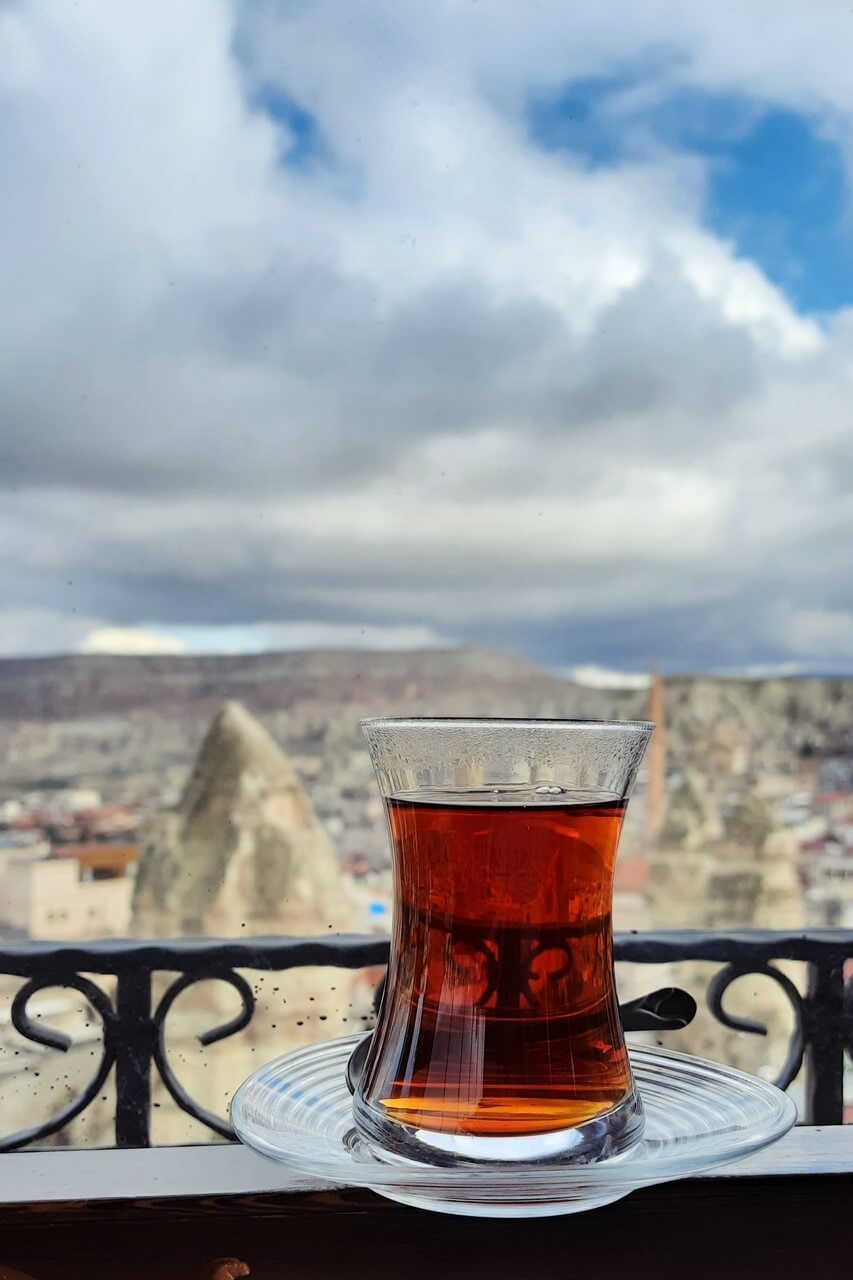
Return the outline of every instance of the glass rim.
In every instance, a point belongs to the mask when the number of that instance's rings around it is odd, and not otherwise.
[[[478,728],[492,726],[509,726],[527,729],[550,727],[568,727],[592,729],[601,728],[614,728],[623,730],[646,731],[654,730],[657,726],[653,721],[585,718],[559,718],[468,716],[393,716],[373,716],[361,718],[358,724],[363,728],[387,725],[396,727],[429,725],[462,728]]]

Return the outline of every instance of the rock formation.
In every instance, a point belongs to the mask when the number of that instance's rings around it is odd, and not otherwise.
[[[669,796],[667,818],[651,860],[651,908],[656,927],[722,930],[746,926],[799,927],[802,923],[802,900],[796,877],[795,840],[791,832],[775,831],[769,804],[754,790],[744,790],[721,815],[702,774],[691,770]],[[791,1023],[790,1005],[775,984],[761,975],[747,975],[732,985],[723,1002],[727,1010],[757,1020],[767,1026],[767,1038],[726,1030],[703,1006],[708,981],[720,965],[686,962],[668,968],[666,980],[687,987],[698,1000],[701,1009],[694,1023],[684,1031],[665,1037],[670,1046],[736,1065],[772,1078],[782,1063]],[[796,983],[802,976],[795,966],[778,965]]]
[[[348,890],[335,853],[288,758],[265,729],[239,702],[226,702],[209,727],[176,810],[156,816],[145,833],[133,905],[133,932],[148,936],[197,935],[229,937],[276,934],[315,934],[363,928],[362,913]],[[210,1049],[199,1048],[198,1035],[236,1013],[234,992],[224,983],[205,982],[191,988],[176,1004],[168,1019],[170,1058],[188,1080],[191,1094],[220,1115],[236,1086],[253,1068],[287,1049],[357,1028],[369,1006],[369,993],[359,1000],[350,990],[352,977],[329,969],[302,968],[268,975],[246,970],[256,996],[256,1013],[247,1031]],[[154,1140],[162,1143],[211,1138],[175,1109],[159,1081],[154,1081]],[[169,985],[167,979],[156,982],[155,1001]]]
[[[240,703],[227,701],[211,723],[176,811],[157,816],[146,829],[133,904],[133,932],[150,936],[187,935],[233,936],[272,933],[317,933],[354,927],[354,907],[347,895],[333,847],[318,821],[290,762],[263,726]]]

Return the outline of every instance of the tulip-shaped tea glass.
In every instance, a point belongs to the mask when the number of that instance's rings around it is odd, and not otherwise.
[[[616,851],[627,800],[654,726],[644,722],[389,718],[366,720],[363,726],[386,809],[393,851],[394,905],[390,967],[378,1021],[354,1094],[354,1122],[363,1139],[389,1156],[446,1165],[474,1160],[597,1160],[621,1154],[639,1139],[644,1121],[626,1050],[613,977],[611,906]]]

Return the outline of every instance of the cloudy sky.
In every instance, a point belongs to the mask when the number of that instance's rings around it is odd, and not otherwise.
[[[0,0],[0,652],[227,650],[338,644],[394,647],[459,641],[504,647],[561,668],[853,671],[853,203],[853,12],[847,0],[539,0],[433,0],[427,5],[388,0],[154,0],[132,5],[99,0]]]

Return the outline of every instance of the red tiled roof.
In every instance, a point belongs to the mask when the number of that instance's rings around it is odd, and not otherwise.
[[[36,814],[25,814],[10,824],[12,830],[34,830],[42,825]]]
[[[52,857],[62,859],[76,859],[84,868],[103,867],[125,867],[137,861],[139,857],[139,848],[136,844],[123,843],[87,842],[89,843],[63,844],[56,844],[51,851]]]

